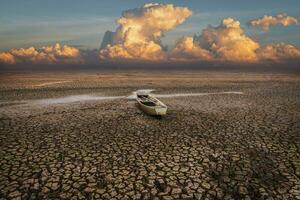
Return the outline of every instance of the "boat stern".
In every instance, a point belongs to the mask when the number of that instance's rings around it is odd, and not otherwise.
[[[161,116],[166,115],[167,111],[167,108],[165,107],[159,107],[161,108],[156,108],[155,111],[156,111],[156,115],[157,115]]]

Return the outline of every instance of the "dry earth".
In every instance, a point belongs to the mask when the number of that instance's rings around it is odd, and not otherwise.
[[[0,74],[0,199],[300,199],[300,83],[299,75],[270,74],[193,72],[152,73],[134,72],[107,72],[87,73]],[[238,91],[244,94],[222,94],[188,97],[175,97],[162,99],[169,107],[168,115],[161,119],[145,115],[136,106],[135,102],[127,99],[80,101],[75,102],[46,104],[40,99],[57,98],[74,95],[115,96],[130,95],[133,90],[153,88],[156,94],[190,93]]]

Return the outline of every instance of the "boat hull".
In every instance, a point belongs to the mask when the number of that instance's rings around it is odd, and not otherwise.
[[[166,115],[167,111],[167,108],[159,108],[146,106],[140,102],[138,101],[140,109],[144,112],[150,115],[157,116],[162,116]]]
[[[167,106],[160,101],[154,97],[150,95],[145,95],[142,97],[140,99],[138,95],[137,100],[137,101],[141,110],[150,115],[157,116],[161,116],[166,115],[167,111]]]

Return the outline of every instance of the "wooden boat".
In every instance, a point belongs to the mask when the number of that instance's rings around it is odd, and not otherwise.
[[[137,101],[141,110],[150,115],[157,116],[161,116],[166,115],[167,111],[167,106],[156,98],[150,94],[141,93],[137,93]]]

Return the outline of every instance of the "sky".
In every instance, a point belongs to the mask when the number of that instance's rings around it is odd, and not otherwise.
[[[285,26],[275,25],[271,27],[267,32],[260,27],[250,27],[247,23],[252,20],[260,18],[266,15],[275,16],[282,13],[300,19],[300,0],[253,0],[249,1],[235,0],[191,0],[187,1],[181,0],[161,1],[125,0],[90,0],[86,1],[78,0],[4,0],[0,0],[0,52],[5,52],[15,48],[24,48],[33,47],[37,48],[54,45],[58,43],[62,45],[68,45],[83,50],[99,49],[104,35],[107,30],[115,31],[119,25],[115,21],[122,16],[122,12],[129,9],[140,8],[149,3],[170,4],[181,7],[187,7],[193,14],[184,18],[183,22],[175,25],[170,29],[162,31],[163,36],[159,37],[159,41],[170,49],[175,47],[177,42],[184,36],[189,36],[200,35],[209,24],[215,27],[220,26],[221,21],[229,17],[240,22],[240,26],[247,36],[253,39],[261,45],[264,45],[284,42],[293,46],[298,49],[300,48],[300,25],[294,25]],[[152,40],[157,44],[156,38]]]
[[[86,1],[78,0],[25,0],[0,0],[0,50],[6,50],[13,48],[35,46],[41,46],[58,42],[65,43],[90,49],[99,48],[103,35],[106,30],[115,30],[117,26],[115,22],[121,15],[122,11],[133,8],[139,7],[146,3],[153,2],[153,1],[131,0],[90,0]],[[300,28],[292,26],[288,27],[274,27],[271,32],[265,33],[259,30],[253,30],[247,27],[246,23],[252,19],[266,14],[273,15],[284,12],[292,16],[300,17],[300,0],[254,0],[241,2],[241,0],[196,0],[182,1],[177,0],[175,1],[154,1],[159,3],[171,3],[176,5],[189,7],[194,13],[186,22],[166,34],[164,41],[171,46],[173,41],[185,35],[192,35],[199,32],[209,24],[216,25],[225,17],[233,17],[241,22],[247,33],[254,35],[261,35],[260,39],[262,43],[281,41],[291,43],[299,47],[300,45]]]

